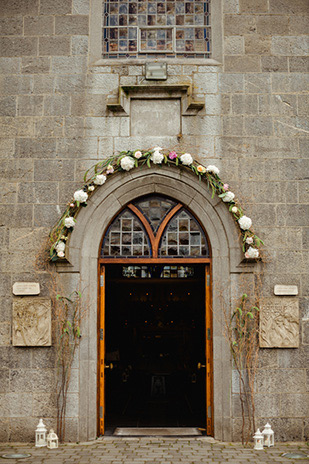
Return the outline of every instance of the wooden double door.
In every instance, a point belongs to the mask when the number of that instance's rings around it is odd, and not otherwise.
[[[118,426],[143,427],[183,427],[198,427],[205,430],[208,435],[213,435],[213,378],[211,288],[211,264],[190,260],[186,263],[178,260],[160,259],[154,260],[150,258],[142,261],[138,259],[112,263],[100,259],[98,293],[99,303],[98,330],[98,434],[103,436],[106,428],[110,430]]]

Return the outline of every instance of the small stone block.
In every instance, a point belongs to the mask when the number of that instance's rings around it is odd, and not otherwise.
[[[13,321],[12,334],[13,346],[51,346],[51,302],[49,299],[39,298],[21,298],[13,300]]]
[[[298,287],[295,285],[275,285],[274,288],[274,294],[277,295],[298,295]]]
[[[260,303],[260,347],[265,348],[299,348],[299,299],[283,297],[273,297],[271,298],[263,298]]]
[[[13,294],[17,296],[26,295],[36,295],[40,294],[40,284],[36,282],[15,282],[13,285]]]

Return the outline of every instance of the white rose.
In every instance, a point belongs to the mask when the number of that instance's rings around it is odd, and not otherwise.
[[[64,221],[64,223],[65,227],[70,228],[74,227],[75,223],[74,218],[72,217],[66,217]]]
[[[91,185],[89,186],[88,187],[88,191],[94,191],[95,189],[96,188],[92,185]]]
[[[220,172],[218,168],[217,167],[213,165],[209,165],[206,170],[208,172],[210,172],[214,174],[219,175],[219,171]]]
[[[234,207],[232,207],[231,211],[233,212],[231,213],[235,213],[234,214],[238,212],[238,209],[235,205]]]
[[[59,251],[57,254],[58,257],[63,258],[65,255],[63,251]]]
[[[247,245],[248,244],[252,244],[253,242],[253,238],[252,237],[248,237],[246,240]]]
[[[60,252],[64,252],[66,244],[63,241],[59,241],[56,246],[55,248],[58,254]]]
[[[252,220],[248,217],[244,215],[238,220],[239,226],[242,228],[240,229],[246,230],[250,229],[250,228],[252,224]]]
[[[74,193],[74,199],[79,202],[82,203],[86,202],[88,198],[88,194],[82,190],[79,190]]]
[[[160,151],[156,151],[151,155],[151,159],[154,164],[161,164],[164,158],[164,155],[159,152]]]
[[[222,198],[223,202],[230,202],[234,199],[235,195],[233,192],[229,191],[228,191],[224,197]]]
[[[102,174],[101,175],[97,175],[93,182],[94,182],[94,184],[98,185],[102,185],[104,184],[106,180],[106,176]]]
[[[246,251],[245,256],[247,258],[258,258],[259,256],[259,251],[257,249],[250,246],[248,250]]]
[[[142,155],[141,151],[137,151],[134,153],[134,157],[137,159],[139,159],[143,156]]]
[[[130,157],[128,156],[124,156],[121,160],[121,162],[120,163],[123,170],[128,171],[134,168],[135,164],[134,160]]]
[[[192,154],[186,153],[180,156],[180,161],[181,159],[182,164],[187,165],[191,165],[193,163],[193,159],[191,155]]]

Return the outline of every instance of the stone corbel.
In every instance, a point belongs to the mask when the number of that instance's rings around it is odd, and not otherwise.
[[[144,85],[122,86],[119,87],[119,92],[117,100],[113,97],[109,98],[107,104],[107,109],[112,112],[116,116],[130,116],[130,99],[181,99],[181,110],[183,116],[195,116],[199,111],[203,109],[205,105],[204,101],[195,101],[192,94],[192,88],[191,84],[176,84],[174,85]]]

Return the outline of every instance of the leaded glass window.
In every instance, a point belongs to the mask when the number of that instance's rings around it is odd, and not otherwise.
[[[150,249],[148,239],[143,227],[140,221],[132,212],[127,209],[125,209],[113,222],[109,228],[105,236],[102,249],[102,256],[112,256],[110,257],[121,256],[133,257],[140,256],[150,256]]]
[[[195,218],[185,210],[183,208],[169,223],[162,238],[159,250],[159,256],[164,257],[168,256],[173,257],[183,257],[187,256],[198,257],[209,257],[209,252],[207,242],[205,235]]]
[[[137,206],[146,218],[155,232],[157,231],[162,221],[166,215],[177,203],[174,201],[169,199],[165,199],[161,197],[152,197],[154,196],[142,199],[135,202],[135,206]]]
[[[150,257],[154,258],[167,257],[184,258],[188,257],[201,258],[209,258],[209,249],[206,236],[201,226],[191,213],[180,204],[169,198],[154,195],[141,198],[130,204],[113,220],[104,237],[101,253],[101,257],[118,258]],[[178,272],[178,267],[166,267],[164,278],[168,273]],[[135,268],[128,266],[128,272]],[[135,267],[140,270],[146,271],[139,266]],[[184,267],[179,267],[181,273]]]
[[[103,4],[103,58],[142,57],[158,57],[163,55],[167,57],[209,57],[211,52],[210,31],[210,0],[173,0],[165,1],[143,0],[134,1],[128,0],[105,0]]]

